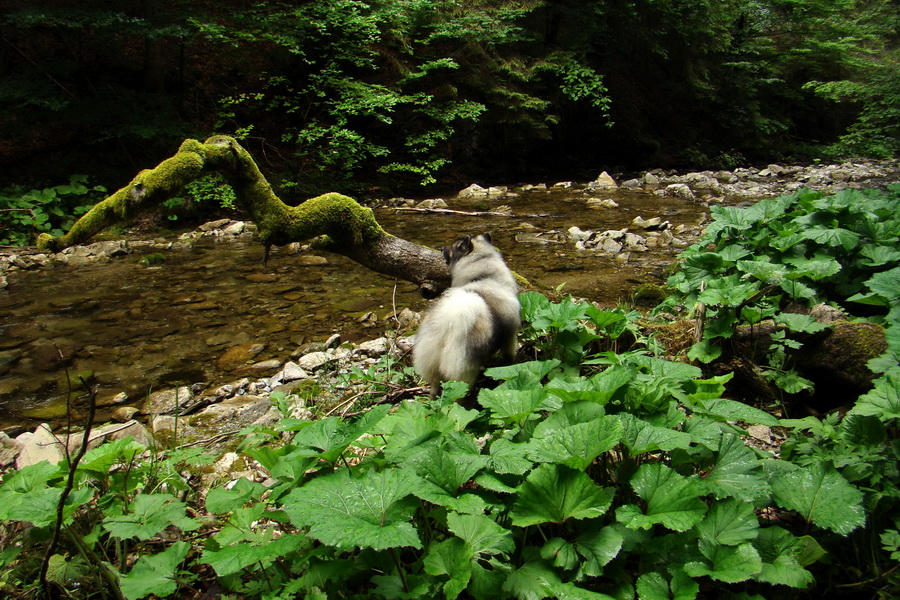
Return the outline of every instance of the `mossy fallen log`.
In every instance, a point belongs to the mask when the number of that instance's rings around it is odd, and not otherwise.
[[[278,198],[248,151],[229,136],[214,136],[202,142],[190,139],[182,143],[175,155],[165,160],[154,168],[142,171],[127,185],[94,206],[76,222],[66,234],[58,237],[42,234],[37,240],[38,249],[55,252],[82,243],[108,227],[132,221],[135,217],[156,207],[179,192],[187,184],[208,173],[219,172],[234,190],[237,202],[256,224],[267,255],[269,247],[313,239],[317,248],[344,255],[373,270],[416,283],[426,298],[434,297],[449,285],[449,272],[439,252],[390,235],[379,225],[370,209],[360,205],[352,198],[336,193],[325,194],[308,200],[298,206],[288,206]]]

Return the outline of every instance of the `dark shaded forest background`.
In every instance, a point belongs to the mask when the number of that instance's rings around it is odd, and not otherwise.
[[[432,183],[535,181],[543,177],[587,178],[604,169],[637,170],[650,167],[723,168],[776,161],[895,156],[900,148],[900,77],[897,46],[900,2],[892,0],[335,0],[296,1],[68,0],[0,1],[0,185],[53,185],[78,172],[112,188],[173,153],[182,139],[222,133],[238,136],[287,198],[329,190],[359,193],[374,185],[396,193]]]

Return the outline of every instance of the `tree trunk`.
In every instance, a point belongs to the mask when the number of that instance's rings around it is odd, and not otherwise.
[[[182,143],[177,153],[152,169],[142,171],[127,185],[97,204],[77,221],[67,233],[59,237],[42,234],[36,242],[41,250],[58,251],[84,242],[107,227],[132,220],[140,214],[156,207],[179,192],[185,185],[210,172],[219,172],[233,188],[238,202],[256,223],[261,242],[267,247],[318,238],[314,243],[317,248],[341,254],[375,271],[417,283],[424,298],[435,297],[451,283],[448,268],[439,252],[392,236],[384,231],[375,219],[371,209],[361,206],[352,198],[334,192],[310,199],[296,207],[287,206],[276,196],[250,154],[231,137],[214,135],[203,143],[190,139]]]

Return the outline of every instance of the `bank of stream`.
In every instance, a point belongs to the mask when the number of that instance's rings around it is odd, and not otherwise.
[[[301,347],[339,334],[343,341],[355,342],[379,337],[405,307],[418,312],[427,306],[413,284],[385,277],[336,254],[315,255],[294,246],[275,249],[264,266],[262,247],[247,233],[180,240],[130,241],[131,252],[101,260],[50,260],[43,267],[6,272],[7,289],[0,291],[0,429],[13,433],[64,417],[71,380],[90,375],[97,385],[102,421],[119,405],[139,406],[150,391],[185,385],[208,390],[247,374],[245,362],[229,360],[229,351],[238,346],[253,346],[256,364],[271,363],[273,372]],[[460,235],[490,231],[511,267],[538,288],[557,289],[608,306],[630,299],[637,285],[665,282],[666,269],[684,246],[697,239],[709,204],[690,193],[652,193],[644,189],[604,189],[595,185],[445,198],[451,212],[405,211],[408,202],[392,201],[375,208],[376,218],[388,232],[414,242],[438,248]],[[577,249],[569,231],[571,227],[598,232],[626,229],[649,238],[652,234],[633,224],[636,217],[661,219],[667,241],[631,251],[608,252]],[[748,193],[724,200],[731,203],[754,201]],[[508,206],[508,214],[495,214],[502,204]],[[723,202],[723,195],[711,194],[712,202]]]

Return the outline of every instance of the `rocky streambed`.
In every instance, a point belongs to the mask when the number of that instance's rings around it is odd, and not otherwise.
[[[296,417],[312,416],[305,404],[348,385],[342,375],[353,366],[367,368],[385,356],[403,357],[403,334],[414,329],[417,315],[425,306],[413,286],[374,274],[341,257],[315,255],[299,244],[279,249],[265,268],[252,223],[223,219],[176,238],[114,240],[69,249],[52,256],[25,250],[0,255],[0,466],[61,456],[63,445],[77,445],[58,433],[68,397],[77,403],[78,389],[65,383],[86,375],[97,386],[102,426],[95,431],[92,443],[130,434],[143,441],[168,436],[225,448],[244,425],[275,423],[287,410],[280,400],[286,394]],[[594,182],[527,185],[518,188],[470,186],[453,197],[419,200],[396,198],[375,202],[376,217],[389,232],[422,244],[441,246],[461,234],[491,230],[511,266],[539,287],[558,288],[608,306],[624,299],[639,283],[663,281],[663,270],[682,248],[698,238],[711,203],[740,204],[806,187],[825,191],[876,186],[900,179],[897,162],[802,167],[771,165],[764,169],[685,173],[652,171],[619,181],[603,172]]]

